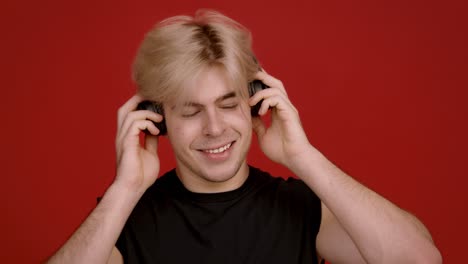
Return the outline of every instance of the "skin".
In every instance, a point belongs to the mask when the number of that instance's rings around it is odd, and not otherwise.
[[[329,161],[309,142],[301,124],[298,112],[289,99],[282,83],[265,72],[259,72],[256,77],[271,88],[259,92],[249,99],[242,98],[227,82],[223,73],[219,68],[209,68],[185,88],[188,95],[164,106],[169,139],[176,155],[178,175],[185,187],[194,192],[221,192],[236,189],[244,182],[248,175],[246,156],[249,148],[253,130],[257,135],[261,149],[268,158],[287,167],[300,178],[318,195],[322,202],[322,217],[320,230],[317,239],[317,252],[323,257],[333,263],[441,263],[442,259],[427,230],[421,222],[376,193],[362,185],[340,170]],[[164,117],[149,111],[133,111],[142,99],[137,94],[119,109],[116,145],[118,166],[116,178],[96,208],[67,242],[48,262],[53,263],[123,263],[122,257],[114,245],[131,211],[146,189],[156,181],[159,173],[158,142],[158,130],[151,121],[160,122]],[[267,127],[260,118],[250,118],[249,107],[263,100],[259,113],[263,115],[271,109],[271,125]],[[139,144],[139,134],[146,128],[151,134],[145,136],[144,146]],[[227,150],[218,148],[231,144]]]
[[[165,108],[166,124],[168,128],[168,136],[175,154],[177,163],[177,173],[186,187],[190,190],[204,193],[228,191],[240,187],[248,175],[248,169],[246,158],[250,145],[252,134],[251,118],[247,102],[240,97],[239,92],[229,85],[226,75],[220,67],[213,67],[201,72],[199,77],[186,85],[184,98],[174,102],[169,102]]]

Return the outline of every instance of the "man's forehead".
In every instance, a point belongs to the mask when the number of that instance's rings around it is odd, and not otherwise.
[[[239,82],[234,81],[232,77],[228,73],[225,68],[218,66],[213,66],[209,67],[204,67],[198,71],[189,78],[181,82],[177,90],[177,94],[168,99],[167,103],[173,106],[180,105],[208,104],[214,102],[234,97],[244,97],[248,94],[247,89],[247,84],[243,87],[239,87]]]

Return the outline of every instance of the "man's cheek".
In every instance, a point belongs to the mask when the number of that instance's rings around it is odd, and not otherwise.
[[[178,124],[171,124],[171,126],[168,126],[168,135],[170,140],[174,142],[172,143],[178,144],[187,139],[187,132],[188,132],[186,127],[182,125]]]
[[[173,127],[173,131],[176,137],[183,140],[184,139],[188,138],[196,130],[197,126],[196,125],[192,125],[189,124],[185,125],[177,125]]]

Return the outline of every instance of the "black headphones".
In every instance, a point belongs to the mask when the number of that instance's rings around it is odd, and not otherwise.
[[[163,107],[160,103],[152,101],[146,100],[139,103],[136,110],[149,110],[164,116],[164,111]],[[256,92],[260,91],[269,87],[259,80],[255,80],[249,83],[248,88],[249,96],[252,97]],[[167,135],[167,130],[165,120],[162,120],[160,123],[153,122],[160,132],[159,135]],[[256,106],[251,107],[251,116],[258,116],[258,112],[261,106],[262,100],[255,105]],[[149,133],[149,132],[145,130],[145,133]]]

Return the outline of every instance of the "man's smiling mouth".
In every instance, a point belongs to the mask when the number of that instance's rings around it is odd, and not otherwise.
[[[231,142],[221,147],[214,149],[209,149],[203,150],[203,152],[212,154],[216,154],[225,152],[227,150],[232,146],[233,142]]]

